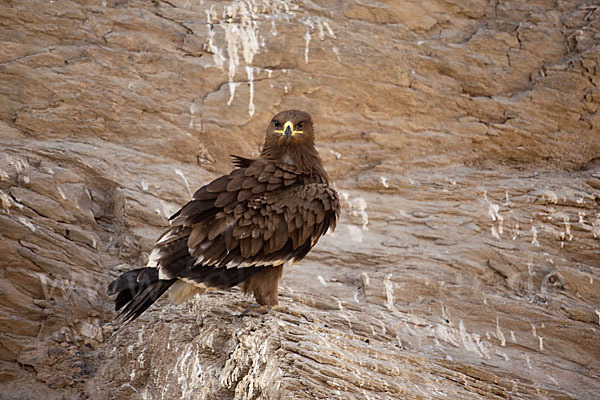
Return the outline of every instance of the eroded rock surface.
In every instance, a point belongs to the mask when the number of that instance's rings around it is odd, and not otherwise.
[[[600,77],[600,8],[594,1],[318,1],[65,1],[7,0],[0,5],[0,395],[7,399],[115,398],[298,399],[478,398],[595,399],[600,387]],[[286,269],[281,285],[281,299],[291,312],[238,317],[253,301],[237,291],[207,294],[176,308],[163,300],[133,323],[116,331],[105,286],[120,272],[142,264],[170,214],[187,201],[194,189],[230,168],[228,154],[257,156],[269,117],[285,108],[305,109],[315,117],[321,155],[344,200],[344,211],[337,232],[326,237],[304,262]]]

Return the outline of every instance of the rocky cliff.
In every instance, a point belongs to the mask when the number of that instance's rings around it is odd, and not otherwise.
[[[331,399],[454,398],[595,399],[600,386],[600,8],[595,1],[453,0],[399,1],[161,0],[4,0],[0,6],[0,393],[2,399],[232,399]],[[142,264],[170,214],[187,201],[197,187],[230,169],[229,154],[257,156],[266,124],[275,112],[291,108],[307,109],[315,119],[321,155],[344,200],[344,211],[337,231],[324,239],[304,262],[286,269],[279,292],[289,311],[242,318],[238,315],[254,301],[237,291],[208,293],[176,308],[162,300],[131,325],[117,329],[105,286],[120,272]]]

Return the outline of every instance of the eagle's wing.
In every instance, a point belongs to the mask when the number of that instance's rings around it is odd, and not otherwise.
[[[339,211],[339,202],[336,192],[324,182],[302,174],[292,166],[257,160],[239,160],[239,168],[199,189],[194,195],[192,200],[171,217],[171,228],[161,236],[152,252],[148,266],[158,267],[160,279],[172,279],[176,278],[217,287],[232,286],[240,283],[259,269],[302,259],[328,229],[334,229]]]

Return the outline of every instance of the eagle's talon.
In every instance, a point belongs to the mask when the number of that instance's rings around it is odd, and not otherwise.
[[[290,309],[286,306],[276,306],[272,308],[275,311],[288,314],[296,317],[300,319],[304,318],[305,319],[310,322],[310,320],[303,314],[296,311],[294,311]]]
[[[238,315],[241,318],[245,317],[253,311],[252,309],[256,309],[254,310],[257,314],[262,315],[267,314],[271,308],[270,306],[264,305],[260,306],[256,304],[252,304],[247,308],[242,312],[242,313]]]

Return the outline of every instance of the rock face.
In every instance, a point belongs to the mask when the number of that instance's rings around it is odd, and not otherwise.
[[[597,399],[600,374],[600,7],[593,1],[349,1],[55,0],[8,0],[0,4],[0,393],[1,399],[156,398],[212,399],[566,398]],[[142,264],[170,214],[186,202],[197,187],[231,168],[228,154],[257,156],[269,117],[287,108],[305,109],[314,115],[322,158],[344,200],[344,213],[336,232],[326,237],[303,263],[286,268],[280,290],[282,303],[293,311],[241,318],[237,316],[254,301],[237,291],[208,293],[176,308],[163,299],[135,322],[117,330],[105,287],[120,272]]]

